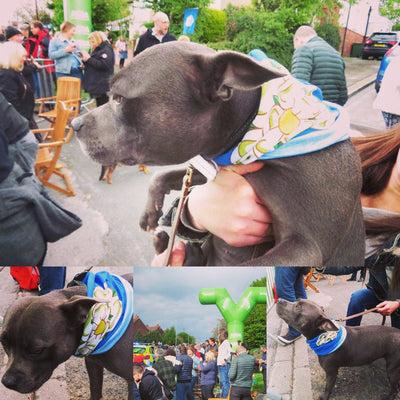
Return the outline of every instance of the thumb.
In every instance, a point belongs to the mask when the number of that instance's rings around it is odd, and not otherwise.
[[[239,175],[243,175],[255,172],[260,170],[264,165],[265,164],[259,161],[257,161],[252,163],[243,165],[235,165],[227,166],[220,169],[225,169],[232,172],[236,173]]]
[[[170,261],[170,266],[182,266],[184,262],[185,256],[185,246],[184,242],[180,241],[179,241],[174,244]]]

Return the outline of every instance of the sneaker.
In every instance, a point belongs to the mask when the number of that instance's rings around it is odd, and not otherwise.
[[[290,334],[289,332],[283,336],[278,336],[278,339],[284,343],[286,344],[290,344],[292,343],[301,337],[301,334],[296,335],[294,334]]]

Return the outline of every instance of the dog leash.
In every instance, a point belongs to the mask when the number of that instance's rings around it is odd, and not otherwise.
[[[349,320],[366,314],[372,312],[377,311],[378,309],[376,306],[375,308],[369,309],[364,311],[350,316],[337,319],[335,319],[335,321],[339,321],[341,322]],[[385,324],[386,316],[382,316],[383,318],[382,325],[384,325]]]
[[[185,176],[183,178],[181,193],[176,211],[172,225],[172,229],[168,244],[164,261],[163,266],[169,266],[172,253],[172,250],[177,232],[178,227],[183,208],[185,199],[186,199],[189,192],[189,189],[191,185],[194,168],[191,163],[187,168]]]

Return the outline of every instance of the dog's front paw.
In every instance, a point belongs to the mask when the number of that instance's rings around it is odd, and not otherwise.
[[[160,218],[162,215],[162,210],[160,209],[156,209],[150,210],[146,209],[142,214],[139,221],[140,226],[142,230],[149,231],[154,229],[158,226],[158,222]]]
[[[153,243],[155,250],[156,254],[160,254],[166,250],[168,246],[169,239],[169,235],[165,231],[159,230],[154,233],[153,239]]]

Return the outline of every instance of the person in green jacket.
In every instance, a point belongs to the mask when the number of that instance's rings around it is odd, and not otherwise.
[[[237,356],[232,358],[232,361],[228,376],[230,380],[231,387],[230,394],[230,400],[252,400],[251,393],[252,379],[253,371],[255,363],[255,359],[252,355],[248,354],[246,349],[243,345],[239,345],[236,350]]]
[[[296,78],[310,83],[320,88],[323,94],[323,99],[340,105],[344,105],[348,99],[348,95],[345,74],[345,65],[341,56],[335,49],[319,36],[312,27],[304,25],[298,28],[294,36],[294,46],[295,50],[292,59],[291,73]]]

